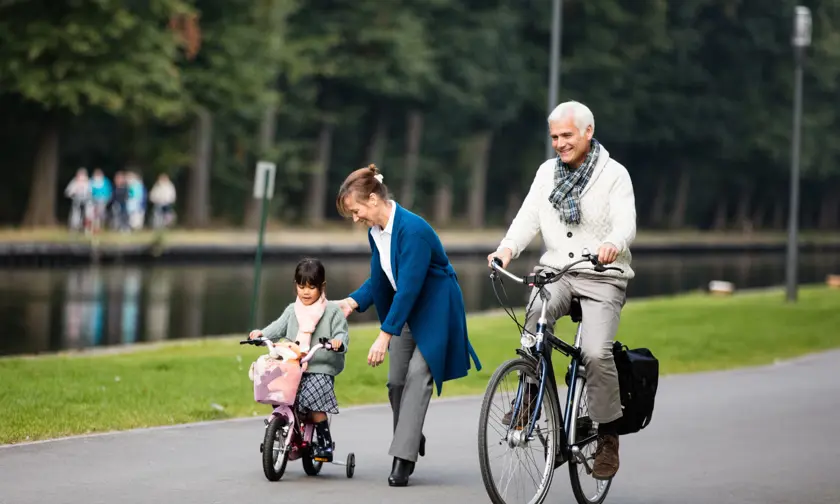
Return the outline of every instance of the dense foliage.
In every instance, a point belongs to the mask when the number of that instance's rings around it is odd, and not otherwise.
[[[271,214],[277,219],[314,225],[336,218],[333,195],[348,171],[375,161],[397,199],[441,225],[503,226],[511,217],[544,155],[551,0],[154,0],[143,2],[112,0],[0,0],[0,145],[4,183],[0,185],[0,220],[6,224],[51,225],[66,217],[68,204],[61,192],[78,167],[101,168],[109,175],[124,168],[137,169],[150,185],[158,172],[169,172],[177,183],[182,221],[192,226],[252,224],[257,213],[250,192],[257,159],[277,161],[279,172]],[[596,137],[632,172],[641,227],[780,228],[786,225],[791,147],[794,60],[790,42],[795,1],[737,0],[564,0],[560,99],[582,100],[596,112]],[[813,42],[806,59],[802,156],[802,222],[805,227],[840,228],[840,143],[831,141],[840,134],[840,0],[812,0]]]

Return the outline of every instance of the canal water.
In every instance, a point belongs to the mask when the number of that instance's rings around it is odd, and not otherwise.
[[[253,284],[253,266],[250,262],[233,264],[125,266],[24,269],[0,269],[0,355],[28,354],[218,335],[247,334]],[[732,281],[739,289],[775,286],[784,283],[784,253],[759,253],[679,254],[636,254],[632,263],[637,277],[629,283],[628,294],[631,298],[673,294],[706,288],[711,280]],[[264,262],[259,299],[258,326],[265,325],[279,315],[294,298],[293,281],[294,261]],[[484,256],[453,259],[463,290],[468,312],[499,308],[490,282]],[[341,299],[367,279],[368,260],[334,258],[325,261],[328,277],[327,294],[330,299]],[[800,282],[805,283],[823,282],[828,274],[840,272],[840,252],[814,252],[800,255]],[[521,275],[537,261],[537,254],[522,257],[513,263],[511,270]],[[508,283],[507,291],[516,305],[524,306],[525,292]],[[374,320],[375,310],[352,317],[355,321]]]

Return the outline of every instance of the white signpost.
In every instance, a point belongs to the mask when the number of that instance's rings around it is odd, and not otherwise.
[[[252,298],[249,329],[255,329],[255,319],[261,273],[261,260],[268,209],[268,200],[273,198],[275,184],[276,164],[268,161],[259,161],[256,168],[253,191],[253,198],[262,200],[261,209],[261,220],[258,238],[258,244],[256,252],[253,289]]]
[[[271,200],[273,196],[275,184],[276,166],[275,164],[267,161],[258,161],[254,180],[253,195],[254,199],[263,199],[264,196]]]

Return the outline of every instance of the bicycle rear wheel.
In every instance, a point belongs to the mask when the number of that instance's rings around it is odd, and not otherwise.
[[[580,451],[578,456],[573,452],[569,462],[570,483],[575,497],[579,504],[601,504],[606,499],[612,480],[600,480],[593,477],[591,473],[591,469],[594,463],[594,456],[597,445],[597,438],[598,424],[592,421],[589,415],[588,402],[585,391],[585,379],[579,376],[575,381],[575,387],[572,399],[572,405],[569,424],[575,427],[569,435],[569,443],[572,447],[577,443],[583,443],[578,446]]]
[[[309,452],[304,454],[301,459],[305,473],[309,476],[317,476],[320,472],[323,466],[323,461],[315,461],[313,453],[314,447],[317,446],[319,441],[317,432],[313,427],[309,427],[313,429]]]
[[[540,411],[535,411],[536,397],[525,393],[528,383],[539,383],[539,375],[533,364],[525,359],[514,359],[506,362],[497,369],[489,381],[481,408],[478,430],[479,458],[482,477],[488,495],[494,504],[538,504],[544,501],[549,491],[554,472],[554,462],[557,452],[557,438],[562,429],[557,407],[557,391],[552,387],[546,386]],[[516,399],[519,390],[522,396],[518,417],[505,419]],[[531,436],[526,436],[529,424],[535,416],[537,420]]]

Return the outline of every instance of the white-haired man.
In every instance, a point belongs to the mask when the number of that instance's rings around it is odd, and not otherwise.
[[[612,354],[612,346],[626,298],[626,284],[634,275],[629,247],[636,235],[635,199],[631,179],[625,167],[610,157],[608,152],[594,137],[594,117],[589,108],[578,102],[570,101],[558,105],[547,118],[556,158],[545,161],[539,168],[525,200],[496,251],[488,256],[489,263],[497,256],[505,267],[522,252],[540,231],[546,250],[537,269],[555,271],[578,259],[583,249],[596,250],[600,262],[621,268],[623,272],[612,270],[597,274],[583,262],[560,280],[548,286],[547,326],[552,329],[556,319],[569,313],[573,296],[579,299],[583,319],[581,345],[587,381],[587,394],[590,418],[598,424],[598,442],[593,469],[594,478],[610,479],[619,468],[618,439],[615,422],[622,416],[617,373]],[[542,304],[534,289],[526,318],[525,329],[534,333]],[[527,395],[535,394],[533,385],[526,390]],[[504,420],[509,423],[512,419],[509,411]]]

